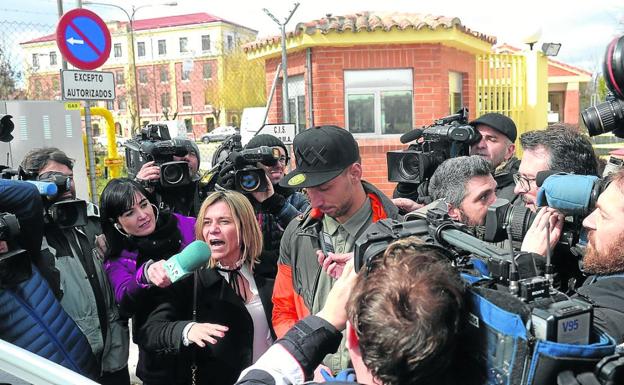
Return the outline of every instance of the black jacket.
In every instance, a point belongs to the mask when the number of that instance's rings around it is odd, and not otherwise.
[[[517,195],[514,193],[515,185],[513,178],[513,174],[517,172],[521,161],[515,157],[512,157],[506,162],[504,166],[496,170],[492,175],[497,183],[496,194],[497,198],[501,198],[506,199],[513,203],[517,201],[520,202]]]
[[[577,289],[577,295],[594,306],[594,325],[613,337],[618,345],[624,342],[624,274],[610,276],[605,276],[597,278],[593,276],[588,278],[583,285]]]
[[[197,384],[228,385],[234,384],[242,370],[252,364],[253,344],[253,321],[241,299],[237,296],[225,279],[214,269],[206,268],[162,291],[163,297],[161,303],[150,315],[141,331],[142,339],[141,343],[149,351],[177,355],[177,365],[169,369],[176,384],[191,384],[191,367],[194,353],[198,367]],[[198,279],[197,304],[197,315],[196,322],[225,325],[229,328],[224,337],[215,344],[200,348],[193,344],[187,347],[183,345],[183,329],[192,320],[194,279]],[[254,272],[255,280],[270,328],[272,307],[271,298],[274,281]]]

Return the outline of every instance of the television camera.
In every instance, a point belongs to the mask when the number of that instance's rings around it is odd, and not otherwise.
[[[184,161],[175,161],[173,157],[184,157],[188,152],[186,146],[179,144],[172,140],[167,126],[163,124],[147,124],[136,137],[125,142],[126,162],[129,177],[134,178],[139,172],[142,166],[149,161],[153,161],[156,166],[160,167],[160,179],[157,181],[148,181],[153,187],[159,186],[163,188],[182,186],[189,184],[191,179],[188,163]]]
[[[427,127],[416,129],[402,135],[400,139],[402,143],[408,143],[418,139],[416,143],[409,145],[408,149],[400,151],[391,151],[387,153],[388,179],[393,182],[420,184],[429,179],[440,164],[447,159],[468,154],[469,146],[481,139],[478,131],[468,124],[468,110],[464,107],[455,114],[435,120],[433,124]]]

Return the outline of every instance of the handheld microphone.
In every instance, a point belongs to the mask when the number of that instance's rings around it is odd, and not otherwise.
[[[410,142],[421,137],[422,136],[424,131],[421,129],[415,129],[413,130],[408,132],[404,134],[400,137],[400,141],[403,145]]]
[[[167,260],[164,265],[167,275],[171,281],[173,283],[185,277],[208,262],[211,255],[210,247],[203,241],[197,240],[191,243],[180,252],[174,255]]]
[[[27,182],[37,187],[38,190],[40,195],[45,196],[51,197],[57,195],[58,191],[58,186],[54,183],[40,181],[28,180],[25,182]]]

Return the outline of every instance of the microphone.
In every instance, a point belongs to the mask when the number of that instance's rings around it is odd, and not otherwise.
[[[170,280],[173,283],[187,276],[197,269],[204,265],[209,261],[211,254],[210,248],[204,241],[196,240],[188,245],[180,252],[169,258],[164,264],[164,268]]]
[[[403,145],[404,144],[408,143],[422,136],[424,131],[421,129],[415,129],[413,130],[408,132],[404,134],[400,137],[400,141]]]
[[[56,195],[58,192],[58,188],[56,184],[54,183],[39,181],[28,180],[25,182],[27,182],[37,187],[38,190],[40,195],[45,196],[51,197]]]

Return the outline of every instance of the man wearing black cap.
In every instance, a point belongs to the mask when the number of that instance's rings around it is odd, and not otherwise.
[[[494,178],[497,183],[496,196],[513,202],[517,197],[514,193],[515,184],[513,178],[513,174],[517,172],[520,162],[514,155],[515,149],[515,142],[517,135],[516,126],[511,118],[499,113],[488,113],[468,123],[481,133],[481,140],[470,147],[470,155],[478,155],[487,160],[490,164],[492,168]]]
[[[260,134],[255,136],[246,144],[245,149],[251,149],[266,146],[279,150],[280,156],[274,165],[265,165],[259,162],[257,166],[265,170],[267,177],[267,191],[259,192],[253,192],[247,195],[257,215],[263,236],[263,250],[260,260],[263,273],[274,278],[277,272],[277,265],[280,242],[284,230],[293,218],[307,210],[309,206],[307,197],[296,189],[280,186],[279,182],[284,178],[286,169],[289,162],[289,153],[283,142],[275,136],[267,134]]]
[[[336,261],[343,262],[353,255],[354,240],[373,222],[383,218],[401,219],[398,210],[386,196],[372,185],[362,180],[362,168],[358,145],[351,133],[337,126],[317,126],[299,133],[294,139],[294,151],[296,162],[296,169],[287,175],[280,183],[284,187],[305,188],[312,208],[289,224],[282,237],[277,275],[273,295],[273,325],[276,333],[280,338],[299,320],[310,314],[315,314],[321,309],[334,282],[332,276],[322,269],[321,262],[327,267]],[[338,353],[328,357],[324,363],[333,370],[345,369],[348,363],[348,357],[344,344]]]

